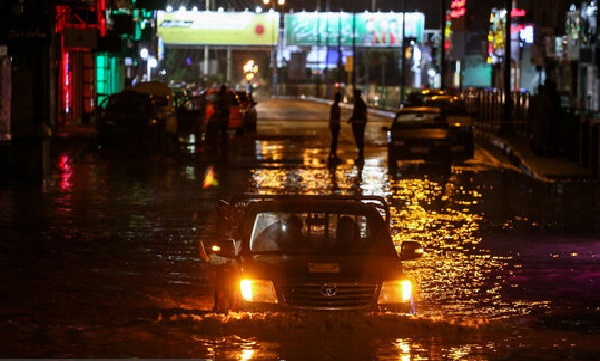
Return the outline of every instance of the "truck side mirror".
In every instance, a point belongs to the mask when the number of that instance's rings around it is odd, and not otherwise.
[[[221,239],[210,243],[207,252],[209,254],[213,254],[220,257],[229,258],[235,258],[236,254],[235,253],[235,241],[232,239]]]
[[[403,241],[401,245],[401,249],[400,256],[402,260],[409,260],[416,259],[422,257],[424,252],[423,248],[419,242],[415,241]]]

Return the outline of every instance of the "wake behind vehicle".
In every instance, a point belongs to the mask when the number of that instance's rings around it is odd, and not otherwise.
[[[388,163],[389,169],[395,169],[398,161],[413,161],[436,162],[445,165],[450,165],[452,161],[450,128],[444,114],[441,109],[437,107],[415,106],[405,106],[399,110],[394,118],[390,127],[383,127],[387,131]]]
[[[411,314],[416,312],[413,295],[414,283],[403,271],[402,261],[420,257],[422,250],[417,242],[407,241],[398,246],[393,243],[390,232],[388,205],[382,197],[368,196],[247,195],[241,195],[228,202],[221,202],[218,211],[220,215],[217,224],[224,227],[218,238],[210,246],[213,259],[229,260],[227,267],[218,271],[222,278],[216,285],[215,310],[220,312],[235,311],[343,311],[388,312]]]

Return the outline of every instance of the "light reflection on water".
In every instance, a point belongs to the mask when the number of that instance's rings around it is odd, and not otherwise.
[[[415,240],[421,242],[426,251],[424,257],[417,261],[405,262],[405,270],[417,281],[418,291],[416,300],[420,314],[431,317],[458,318],[472,324],[503,318],[524,315],[548,306],[548,301],[528,301],[505,297],[507,288],[513,294],[521,286],[510,278],[519,272],[521,266],[512,256],[495,254],[481,245],[480,227],[486,216],[478,209],[486,184],[479,184],[457,172],[445,174],[434,171],[422,171],[411,177],[389,177],[381,159],[367,159],[364,165],[357,166],[351,160],[330,168],[326,165],[308,170],[296,169],[256,169],[252,173],[256,190],[275,192],[294,190],[315,194],[326,192],[349,194],[380,195],[386,197],[391,208],[392,239],[398,245],[405,240]]]

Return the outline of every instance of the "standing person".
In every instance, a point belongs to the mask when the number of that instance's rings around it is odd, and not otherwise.
[[[362,94],[361,90],[354,90],[354,105],[352,115],[348,122],[352,124],[352,128],[356,146],[357,148],[358,156],[357,160],[362,161],[364,158],[364,137],[365,129],[367,121],[367,105],[362,98],[361,94]]]
[[[341,100],[341,92],[336,92],[334,96],[334,101],[331,107],[329,123],[329,127],[331,134],[331,143],[329,157],[330,160],[337,160],[337,147],[338,137],[340,132],[341,126],[341,109],[339,104]]]
[[[227,90],[227,86],[224,84],[220,87],[218,103],[219,125],[219,129],[221,145],[223,147],[223,151],[226,150],[228,139],[228,127],[230,111],[230,106],[229,95]]]
[[[531,135],[530,146],[533,152],[538,155],[547,155],[550,137],[549,136],[549,125],[553,110],[553,104],[546,85],[540,85],[538,88],[538,93],[531,98],[530,103],[529,119],[531,130]]]
[[[555,81],[547,79],[544,84],[550,101],[550,112],[547,124],[547,156],[557,156],[561,147],[560,144],[561,137],[560,137],[562,113],[561,100],[560,94],[557,89],[557,84]]]

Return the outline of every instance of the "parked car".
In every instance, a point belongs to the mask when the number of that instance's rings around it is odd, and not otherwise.
[[[143,94],[148,94],[152,96],[153,101],[158,117],[164,122],[166,131],[170,134],[175,135],[177,132],[178,125],[175,106],[174,103],[174,91],[166,84],[159,81],[150,81],[146,82],[142,82],[128,89]]]
[[[96,124],[98,141],[102,145],[124,145],[143,152],[152,151],[158,151],[168,154],[173,154],[177,152],[179,147],[176,137],[169,125],[172,124],[174,115],[160,110],[161,102],[151,94],[129,90],[125,90],[107,97],[97,108]]]
[[[257,103],[256,102],[253,97],[252,94],[246,91],[236,91],[237,97],[243,112],[244,121],[246,130],[251,131],[256,131],[257,127],[257,111],[255,107]]]
[[[376,196],[352,196],[262,195],[241,195],[228,202],[221,201],[218,209],[220,230],[216,240],[208,245],[210,257],[230,260],[227,271],[220,270],[219,275],[230,274],[217,283],[215,310],[220,312],[235,311],[343,311],[388,312],[415,314],[414,283],[403,271],[402,261],[419,258],[423,253],[419,242],[407,241],[395,246],[390,233],[390,210],[384,198]]]
[[[408,95],[405,101],[405,105],[412,106],[433,106],[440,107],[443,111],[449,127],[452,145],[452,152],[454,159],[472,159],[474,156],[474,119],[468,111],[465,101],[461,96],[442,90],[424,90],[417,92],[413,92]]]
[[[193,135],[193,142],[196,143],[201,139],[204,127],[205,100],[203,96],[197,95],[190,95],[186,92],[180,91],[176,93],[175,103],[177,118],[178,128],[177,132],[181,140],[185,142],[191,142],[192,140],[191,135]]]
[[[391,169],[395,169],[398,160],[417,160],[429,162],[436,162],[449,165],[452,161],[450,128],[443,112],[439,107],[421,106],[405,106],[399,110],[394,118],[390,127],[382,128],[387,131],[388,164]]]

